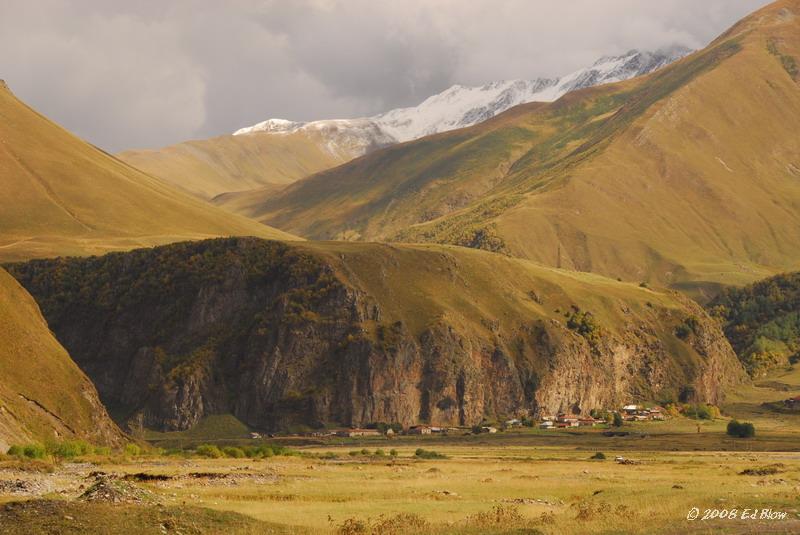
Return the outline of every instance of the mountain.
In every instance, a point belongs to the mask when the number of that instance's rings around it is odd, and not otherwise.
[[[347,239],[450,243],[494,250],[556,266],[632,280],[667,284],[706,298],[721,284],[741,284],[800,266],[800,142],[796,125],[800,123],[800,89],[797,63],[800,56],[800,1],[781,0],[747,17],[704,49],[650,74],[622,82],[573,91],[554,102],[524,104],[470,128],[446,132],[379,150],[341,166],[301,180],[275,195],[247,199],[250,213],[265,223],[314,239]]]
[[[676,293],[663,293],[593,275],[562,271],[479,250],[437,245],[390,245],[355,243],[270,242],[251,238],[230,238],[177,244],[98,257],[33,261],[9,266],[10,272],[36,297],[57,336],[96,385],[104,402],[125,422],[163,430],[188,429],[208,414],[231,413],[248,425],[265,429],[283,429],[296,425],[364,425],[371,422],[386,422],[473,425],[487,418],[572,411],[586,413],[593,408],[618,406],[633,399],[693,399],[718,403],[727,388],[742,381],[745,374],[720,329],[697,304]],[[691,333],[677,335],[689,323]]]
[[[251,235],[291,240],[289,235],[223,211],[177,190],[86,143],[50,121],[18,100],[4,83],[0,83],[0,225],[0,261],[59,255],[89,254],[181,240],[231,235]]]
[[[345,139],[336,144],[331,143],[328,132],[324,130],[307,130],[283,135],[223,136],[204,140],[190,141],[160,149],[146,150],[131,150],[120,153],[118,157],[129,164],[180,188],[184,191],[216,203],[225,201],[215,197],[231,192],[261,188],[276,191],[305,176],[340,165],[363,153],[364,147],[360,140],[349,145]]]
[[[722,322],[726,335],[748,371],[754,376],[762,375],[770,369],[800,363],[800,273],[795,272],[772,277],[741,288],[727,288],[708,305],[710,312]]]
[[[95,444],[115,445],[122,442],[123,435],[108,416],[91,382],[80,370],[50,332],[34,300],[8,273],[0,268],[0,452],[5,453],[10,445],[67,438],[84,438]]]
[[[124,151],[118,157],[134,166],[194,194],[234,211],[239,210],[236,202],[229,204],[231,197],[214,198],[222,194],[259,189],[259,194],[269,196],[285,185],[316,172],[331,168],[377,149],[431,134],[474,125],[519,104],[534,101],[552,101],[567,92],[589,86],[623,80],[655,70],[687,54],[689,50],[680,46],[654,52],[631,51],[622,56],[601,58],[593,65],[557,79],[515,80],[495,82],[478,87],[454,86],[425,100],[419,106],[392,110],[372,117],[301,122],[278,119],[270,119],[236,131],[233,135],[183,143],[161,149]]]
[[[655,52],[632,50],[622,56],[602,57],[591,66],[557,79],[514,80],[500,81],[476,87],[457,85],[427,99],[417,106],[396,109],[368,118],[297,122],[280,119],[272,119],[235,131],[235,136],[259,132],[276,133],[292,133],[300,131],[328,131],[332,144],[338,144],[340,138],[350,138],[363,147],[362,154],[377,146],[403,142],[438,133],[475,125],[519,104],[530,102],[551,102],[570,91],[631,78],[654,71],[690,53],[688,48],[677,46]]]

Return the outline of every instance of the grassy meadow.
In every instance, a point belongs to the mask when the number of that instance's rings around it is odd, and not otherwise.
[[[196,506],[223,514],[239,513],[229,518],[232,532],[257,532],[258,526],[289,533],[645,533],[796,533],[800,528],[800,434],[793,435],[794,452],[756,451],[775,442],[790,445],[771,433],[749,441],[727,441],[724,452],[704,449],[723,442],[724,422],[707,423],[697,435],[694,421],[681,419],[661,424],[641,424],[626,430],[651,432],[645,439],[634,435],[624,440],[603,438],[598,430],[577,433],[525,431],[470,437],[342,440],[295,447],[301,455],[253,459],[208,459],[168,457],[115,458],[100,463],[100,470],[117,473],[169,476],[163,481],[137,483],[155,494],[165,511],[181,511]],[[693,507],[701,509],[769,509],[788,513],[785,520],[760,521],[738,520],[690,521],[685,518]],[[419,459],[414,452],[420,447],[447,456],[443,459]],[[619,454],[635,464],[621,464],[614,460]],[[670,451],[683,438],[683,451]],[[590,459],[601,450],[607,459]],[[217,532],[208,524],[201,532]],[[106,512],[118,516],[119,509]],[[243,522],[243,518],[265,523]]]
[[[785,392],[774,390],[776,383],[798,387],[800,371],[778,372],[762,386],[750,386],[735,395],[723,412],[738,411],[756,423],[757,435],[754,439],[734,439],[724,434],[729,417],[706,422],[680,417],[661,422],[627,423],[619,430],[627,436],[606,437],[602,428],[548,431],[523,427],[494,434],[410,437],[316,438],[297,436],[250,439],[246,427],[231,417],[210,417],[193,430],[181,433],[146,433],[146,438],[162,452],[130,456],[91,457],[56,468],[53,476],[64,479],[93,470],[116,474],[151,492],[158,512],[150,505],[91,504],[68,500],[64,493],[52,493],[50,505],[58,514],[39,514],[26,520],[28,534],[66,527],[65,518],[81,518],[83,528],[107,521],[107,533],[123,533],[132,524],[142,533],[158,533],[163,522],[183,533],[497,533],[592,534],[631,533],[798,533],[800,524],[800,415],[759,413],[760,401]],[[262,443],[282,444],[294,453],[261,459],[207,459],[180,453],[204,444],[242,447]],[[702,516],[706,510],[759,512],[767,509],[786,514],[784,519],[686,519],[693,507]],[[419,447],[445,457],[428,459],[415,455]],[[0,494],[0,505],[14,498]],[[605,459],[592,458],[601,451]],[[616,457],[632,461],[623,465]]]

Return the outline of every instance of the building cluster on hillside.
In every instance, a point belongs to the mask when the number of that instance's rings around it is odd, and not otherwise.
[[[546,415],[540,418],[539,428],[544,429],[553,429],[583,427],[593,427],[601,424],[605,424],[606,420],[594,417],[561,413],[556,416]],[[623,406],[620,410],[614,412],[618,413],[624,421],[641,421],[666,420],[666,414],[662,407],[656,406],[647,408],[643,406],[632,404]]]
[[[605,421],[588,416],[575,415],[562,413],[556,416],[546,416],[542,417],[539,427],[543,429],[571,428],[578,427],[593,427],[599,424],[605,423]]]
[[[638,405],[631,404],[623,407],[621,413],[623,420],[628,421],[639,421],[662,420],[666,419],[665,411],[662,407],[656,406],[648,408]]]
[[[393,436],[398,434],[411,435],[430,435],[454,433],[482,433],[495,434],[501,429],[508,429],[534,425],[533,421],[526,419],[512,418],[504,421],[497,427],[484,424],[470,428],[464,427],[446,427],[423,424],[414,425],[403,429],[396,425],[392,427],[348,428],[329,429],[314,431],[305,435],[315,437],[350,437]],[[556,429],[586,427],[593,427],[607,423],[607,419],[590,416],[561,413],[556,416],[545,415],[540,418],[538,427],[542,429]],[[660,406],[649,407],[633,404],[627,404],[620,409],[605,414],[619,414],[624,421],[641,421],[666,420],[666,411]],[[786,405],[800,409],[800,396],[785,401]]]
[[[396,431],[390,427],[383,432],[376,428],[349,428],[331,429],[316,431],[309,435],[316,437],[328,437],[332,436],[343,437],[352,437],[385,436],[393,436],[397,434],[416,435],[422,435],[443,434],[452,431],[458,431],[462,429],[425,425],[414,425],[405,430]]]

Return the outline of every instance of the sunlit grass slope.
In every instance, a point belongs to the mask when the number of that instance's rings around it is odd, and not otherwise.
[[[10,444],[76,437],[88,438],[93,443],[117,443],[122,435],[111,421],[99,400],[95,388],[53,336],[33,299],[9,274],[0,268],[0,452],[5,452]]]
[[[554,265],[638,281],[656,281],[687,289],[712,290],[717,284],[740,284],[800,265],[800,88],[800,0],[781,0],[749,16],[701,51],[645,77],[568,94],[553,104],[526,104],[475,127],[434,136],[379,151],[293,184],[277,195],[265,195],[259,212],[261,221],[314,239],[387,239],[443,242],[501,251]]]
[[[205,140],[190,141],[159,149],[147,150],[129,150],[118,154],[119,158],[135,167],[182,189],[206,199],[211,199],[224,193],[254,189],[266,186],[278,188],[320,171],[334,167],[351,159],[355,154],[326,150],[326,145],[321,133],[312,131],[287,134],[256,133],[236,136],[228,135]]]
[[[278,239],[292,239],[289,235],[214,207],[177,190],[86,143],[36,112],[17,99],[4,84],[0,84],[0,226],[0,261],[60,255],[81,255],[191,239],[233,235],[250,235]]]

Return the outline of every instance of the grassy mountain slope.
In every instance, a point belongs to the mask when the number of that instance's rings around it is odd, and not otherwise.
[[[94,386],[80,370],[50,332],[33,299],[8,273],[0,268],[0,452],[5,452],[10,444],[53,439],[79,437],[88,439],[94,443],[118,443],[123,436],[111,421],[99,400]]]
[[[376,152],[339,167],[299,181],[261,204],[259,220],[311,238],[384,239],[452,243],[501,251],[549,264],[634,280],[658,281],[685,288],[705,289],[720,284],[740,284],[800,265],[800,143],[796,126],[800,121],[800,89],[797,64],[800,57],[800,0],[781,0],[749,16],[703,50],[645,77],[572,93],[554,103],[523,105],[477,127],[426,138]]]
[[[4,83],[0,83],[0,225],[0,261],[66,254],[87,254],[169,242],[178,240],[230,235],[251,235],[280,239],[291,239],[289,235],[219,209],[174,189],[86,143],[34,111],[16,98]]]
[[[293,244],[241,238],[184,243],[100,257],[33,261],[9,266],[10,272],[37,298],[52,328],[122,422],[139,422],[160,430],[187,429],[209,414],[231,413],[250,426],[268,429],[327,424],[363,425],[372,421],[471,425],[489,418],[613,406],[630,400],[695,398],[718,402],[728,386],[740,383],[745,374],[718,325],[695,303],[677,293],[662,293],[590,274],[563,271],[484,251],[450,246],[298,242]],[[688,321],[691,332],[679,334]]]
[[[206,199],[211,199],[223,193],[254,189],[269,186],[274,190],[317,172],[334,167],[351,159],[355,155],[326,150],[321,133],[312,131],[278,135],[259,133],[235,136],[229,135],[205,140],[191,141],[160,149],[148,150],[131,150],[120,153],[118,157],[131,165],[186,191]]]
[[[721,319],[726,334],[735,350],[750,373],[755,376],[763,374],[773,368],[800,363],[800,273],[792,273],[779,275],[742,288],[728,288],[708,304],[712,314]]]

